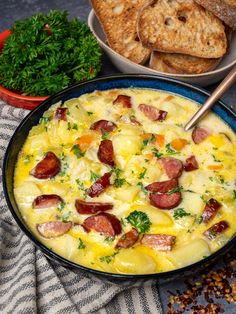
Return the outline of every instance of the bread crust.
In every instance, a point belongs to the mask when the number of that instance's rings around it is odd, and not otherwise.
[[[91,3],[94,10],[106,35],[109,46],[118,53],[136,63],[144,64],[150,56],[151,49],[143,46],[138,37],[137,32],[137,24],[138,10],[146,4],[148,0],[135,0],[137,1],[129,0],[91,0]]]
[[[208,0],[195,0],[196,2],[214,14],[220,19],[226,23],[229,26],[235,30],[236,30],[236,1],[234,0],[216,0],[212,1]]]
[[[220,58],[226,53],[227,47],[227,40],[223,23],[210,12],[206,10],[192,0],[152,0],[140,10],[138,18],[138,34],[140,39],[144,46],[163,52],[188,54],[189,55],[205,58]]]
[[[213,70],[220,62],[221,58],[214,59],[200,58],[182,54],[169,53],[165,53],[154,51],[156,52],[152,52],[149,64],[149,67],[155,70],[160,71],[165,73],[180,74],[198,74],[207,72]]]

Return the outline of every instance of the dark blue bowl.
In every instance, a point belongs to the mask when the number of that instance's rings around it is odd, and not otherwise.
[[[31,128],[38,123],[40,118],[49,107],[59,101],[65,101],[96,90],[106,90],[116,88],[127,88],[131,87],[152,89],[165,91],[180,95],[201,104],[209,97],[210,93],[198,87],[169,78],[146,75],[115,75],[96,79],[74,85],[60,92],[49,98],[37,107],[24,119],[16,130],[11,139],[5,154],[3,169],[3,184],[5,196],[10,210],[17,223],[21,229],[38,248],[42,250],[47,257],[56,261],[65,266],[73,268],[96,276],[113,282],[126,282],[138,280],[161,279],[172,279],[180,276],[192,274],[199,270],[203,269],[211,263],[215,261],[229,250],[232,246],[236,244],[236,235],[222,248],[205,259],[183,268],[158,274],[138,275],[128,275],[108,273],[91,269],[71,262],[51,251],[36,239],[23,220],[21,216],[14,197],[13,190],[13,185],[14,169],[18,154]],[[218,101],[212,110],[219,116],[236,132],[236,116],[222,101]]]

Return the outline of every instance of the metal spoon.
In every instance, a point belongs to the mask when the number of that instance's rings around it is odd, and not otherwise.
[[[236,65],[235,65],[228,75],[225,78],[214,91],[212,94],[201,107],[193,116],[184,127],[184,130],[187,131],[193,127],[206,113],[214,104],[231,86],[235,81],[236,83]]]

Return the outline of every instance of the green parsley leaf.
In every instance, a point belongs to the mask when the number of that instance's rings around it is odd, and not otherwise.
[[[191,214],[186,212],[184,209],[185,208],[177,208],[179,209],[174,209],[174,212],[173,217],[176,221],[177,220],[181,218],[186,216],[190,216]]]
[[[39,123],[42,124],[47,124],[51,119],[52,118],[48,116],[44,116],[40,118]]]
[[[236,200],[236,190],[233,190],[233,199]]]
[[[80,239],[82,238],[79,238],[79,242],[78,249],[85,249],[86,247],[86,246],[82,240]]]
[[[75,129],[73,130],[78,130],[78,127],[76,123],[72,123],[68,122],[67,125],[67,130],[70,130]]]
[[[138,179],[144,179],[145,175],[147,171],[147,168],[144,167],[143,170],[144,171],[139,174]]]
[[[198,225],[199,225],[203,222],[203,218],[204,217],[200,216],[195,219],[195,220]]]
[[[109,138],[109,132],[103,132],[101,137],[103,141],[104,140],[105,140]]]
[[[168,145],[167,143],[165,147],[166,151],[166,155],[176,155],[180,153],[176,151],[171,148],[171,144],[169,142]]]
[[[65,203],[64,202],[60,202],[60,203],[57,208],[58,211],[61,212],[62,212],[65,207]]]
[[[90,116],[94,114],[94,112],[87,111],[87,114]]]
[[[35,156],[31,154],[27,154],[29,155],[26,155],[24,159],[24,163],[26,164],[30,163],[31,159]]]
[[[145,233],[149,231],[151,224],[150,220],[147,214],[141,211],[134,211],[130,213],[128,217],[126,217],[126,219],[132,226],[136,228],[139,233]]]
[[[90,181],[93,182],[97,181],[100,177],[101,176],[95,173],[91,170],[90,171]]]
[[[109,243],[113,242],[113,238],[111,237],[107,237],[104,239],[104,243],[109,244]]]
[[[86,153],[82,152],[79,146],[80,145],[74,145],[71,150],[72,150],[72,151],[74,154],[78,159],[84,156],[85,154]]]
[[[127,179],[121,178],[116,178],[114,181],[113,185],[118,188],[119,187],[123,186],[127,181],[125,180]]]
[[[155,138],[154,134],[150,134],[152,135],[147,139],[143,140],[143,147],[147,146],[148,144],[152,142]]]
[[[70,220],[72,213],[72,211],[68,211],[70,212],[67,212],[64,214],[63,215],[61,218],[62,221],[64,222],[68,222]]]
[[[178,192],[180,192],[184,189],[183,188],[182,186],[178,186],[174,188],[167,192],[168,195]]]
[[[114,252],[112,255],[108,256],[104,256],[100,257],[100,261],[102,262],[106,262],[108,264],[114,259],[115,255],[116,255],[120,252],[118,251]]]
[[[223,162],[221,160],[217,159],[215,155],[213,153],[212,156],[215,162]]]
[[[160,158],[164,155],[160,152],[159,151],[157,148],[152,148],[152,152],[155,157],[158,158]]]
[[[148,192],[145,188],[142,182],[138,182],[137,185],[138,186],[139,186],[142,192],[146,195],[148,194]]]

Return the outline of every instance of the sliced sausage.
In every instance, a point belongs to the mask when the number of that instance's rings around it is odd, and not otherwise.
[[[153,121],[161,121],[165,120],[166,116],[167,116],[167,112],[162,110],[160,110],[153,106],[144,104],[140,104],[138,108],[147,118]]]
[[[46,208],[51,207],[57,207],[60,203],[64,203],[63,199],[59,196],[55,194],[43,194],[45,195],[41,195],[35,198],[32,205],[33,208],[38,209]]]
[[[206,236],[209,240],[213,240],[217,235],[225,231],[229,226],[228,222],[223,220],[224,221],[221,221],[215,224],[208,229],[204,232],[204,236]]]
[[[211,198],[207,203],[205,207],[202,216],[204,224],[205,223],[207,223],[214,218],[216,214],[221,206],[221,204],[217,201],[215,199]]]
[[[198,127],[194,128],[194,129],[192,133],[192,138],[195,144],[198,144],[202,142],[209,136],[209,132],[205,129],[203,128]]]
[[[199,167],[198,163],[194,155],[190,156],[190,157],[186,159],[186,161],[184,165],[184,170],[188,172],[190,171],[197,170]]]
[[[137,241],[139,237],[139,235],[138,231],[134,228],[132,228],[129,232],[125,233],[119,240],[116,245],[116,248],[120,249],[121,248],[128,248],[133,246]]]
[[[31,175],[39,179],[48,179],[53,177],[57,175],[60,171],[61,165],[60,161],[57,157],[53,152],[47,152],[45,156],[30,172]]]
[[[54,117],[54,118],[58,120],[62,120],[67,121],[67,115],[66,117],[67,108],[63,107],[58,107],[56,110]]]
[[[94,183],[93,183],[91,187],[86,190],[86,192],[89,196],[93,198],[94,197],[99,196],[105,189],[111,185],[110,182],[111,173],[109,172],[110,173],[106,173],[101,177]]]
[[[145,187],[145,189],[153,193],[166,193],[175,188],[178,186],[178,180],[176,179],[173,179],[169,180],[157,182],[152,183]]]
[[[109,236],[114,238],[116,234],[117,235],[121,233],[121,224],[118,218],[114,215],[106,213],[99,213],[99,214],[92,216],[88,217],[83,223],[83,228],[84,226],[85,230],[89,232],[89,231],[94,230],[104,235]]]
[[[142,239],[141,242],[143,245],[151,247],[158,250],[165,251],[171,251],[173,246],[175,243],[175,241],[176,237],[174,236],[163,234],[145,234]]]
[[[156,194],[152,193],[149,195],[150,203],[154,206],[161,209],[172,209],[179,205],[181,203],[182,199],[181,193],[179,192],[174,192],[176,193],[168,194]]]
[[[68,232],[71,228],[72,226],[72,222],[66,222],[66,223],[59,221],[51,221],[53,222],[48,222],[40,224],[36,224],[38,225],[36,227],[41,236],[42,236],[46,238],[52,238],[57,237],[63,235]]]
[[[102,140],[100,144],[97,155],[99,160],[101,161],[101,162],[113,167],[115,165],[114,158],[114,154],[113,145],[111,140]]]
[[[75,206],[78,213],[81,214],[94,214],[105,211],[110,210],[113,208],[113,204],[111,203],[92,202],[88,202],[81,200],[77,199],[75,202]]]
[[[183,170],[183,166],[182,161],[179,160],[175,158],[171,157],[164,157],[166,158],[161,158],[160,160],[167,175],[170,179],[172,179],[177,178],[181,176]]]
[[[91,125],[90,129],[93,130],[100,131],[101,133],[110,132],[115,131],[113,130],[117,129],[117,125],[114,122],[106,120],[101,120],[97,121]]]
[[[118,95],[116,99],[113,102],[113,104],[117,105],[118,104],[125,108],[132,108],[131,97],[126,95]]]

